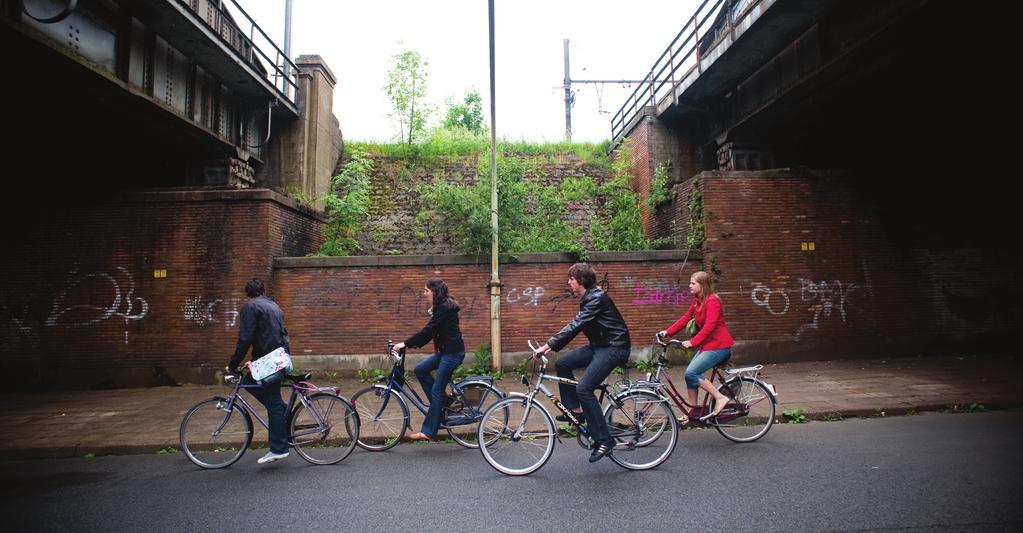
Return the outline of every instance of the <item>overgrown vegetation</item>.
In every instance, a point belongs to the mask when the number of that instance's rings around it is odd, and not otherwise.
[[[332,179],[332,192],[323,197],[325,205],[324,211],[329,220],[323,227],[323,243],[315,255],[326,256],[345,256],[362,249],[356,238],[363,226],[370,204],[369,188],[370,174],[373,168],[373,160],[361,152],[354,152],[344,165],[341,172]]]
[[[347,141],[345,146],[346,156],[356,152],[363,152],[371,155],[405,160],[408,164],[431,165],[440,162],[445,158],[464,157],[489,158],[490,148],[490,137],[486,130],[474,132],[464,128],[452,128],[440,127],[429,132],[422,141],[411,145],[404,143],[384,143],[360,141]],[[608,162],[607,151],[610,141],[598,143],[539,143],[521,140],[517,141],[498,139],[498,153],[507,156],[546,158],[552,159],[569,153],[588,164],[593,165],[606,166]]]
[[[699,179],[694,179],[691,188],[687,205],[689,215],[687,223],[688,231],[686,244],[689,249],[702,249],[705,239],[705,230],[703,220],[703,216],[702,193],[700,187]]]
[[[675,198],[675,191],[669,187],[669,178],[667,174],[667,166],[664,164],[659,164],[655,170],[654,176],[650,186],[650,192],[647,201],[647,205],[652,209],[656,209],[660,206],[671,201]]]

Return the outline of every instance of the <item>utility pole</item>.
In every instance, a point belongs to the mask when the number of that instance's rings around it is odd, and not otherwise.
[[[572,141],[571,109],[574,104],[574,96],[572,92],[572,83],[593,84],[634,84],[645,83],[651,80],[630,80],[626,79],[612,80],[572,80],[570,73],[569,46],[569,39],[563,39],[564,51],[564,82],[563,86],[565,94],[565,139],[567,143]]]
[[[564,80],[565,102],[565,119],[566,123],[565,130],[565,138],[566,142],[572,142],[571,109],[573,102],[571,87],[572,80],[570,75],[569,56],[569,39],[564,39]]]
[[[285,0],[285,17],[284,40],[284,49],[283,51],[285,58],[283,66],[283,72],[286,82],[282,85],[289,94],[291,86],[287,81],[290,76],[291,49],[292,25],[292,0]],[[288,96],[295,97],[292,95],[288,94]]]
[[[491,215],[492,237],[491,268],[491,277],[489,285],[491,298],[491,347],[493,369],[499,371],[502,366],[500,311],[500,292],[501,286],[498,262],[499,255],[498,242],[498,204],[496,142],[496,96],[495,73],[495,25],[494,0],[489,0],[489,41],[491,121]]]

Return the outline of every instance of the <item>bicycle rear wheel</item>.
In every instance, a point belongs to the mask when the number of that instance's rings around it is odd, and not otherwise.
[[[236,462],[244,454],[252,439],[252,422],[247,412],[237,404],[232,404],[228,410],[229,402],[227,398],[215,397],[203,401],[191,408],[184,417],[179,430],[179,440],[182,450],[188,459],[198,466],[208,469],[224,468]]]
[[[300,403],[295,409],[290,423],[291,439],[297,453],[310,463],[324,465],[337,463],[346,458],[354,448],[359,436],[359,420],[353,408],[344,400],[333,394],[319,393],[307,397],[308,407]]]
[[[718,431],[726,438],[734,442],[753,442],[766,434],[774,423],[776,405],[774,398],[770,391],[759,381],[748,377],[740,377],[737,387],[731,387],[724,383],[717,389],[727,396],[733,398],[718,417],[710,419]]]
[[[459,386],[462,392],[461,397],[455,396],[450,404],[444,410],[446,430],[454,441],[467,448],[478,448],[478,424],[484,412],[504,397],[503,393],[489,384],[482,382],[475,382]]]
[[[549,414],[537,403],[522,397],[508,397],[492,405],[484,414],[479,424],[477,440],[480,444],[480,449],[486,462],[501,473],[514,476],[531,474],[543,466],[551,457],[555,443],[555,425]]]
[[[352,397],[352,402],[358,414],[361,425],[357,443],[359,447],[371,451],[382,451],[387,450],[398,444],[403,437],[409,424],[409,411],[406,404],[397,392],[382,385],[374,385],[358,392]]]
[[[648,391],[640,390],[631,390],[619,396],[606,407],[604,415],[607,422],[609,431],[616,444],[609,456],[614,462],[625,468],[632,470],[646,470],[658,466],[670,457],[677,444],[678,430],[676,419],[667,399]]]

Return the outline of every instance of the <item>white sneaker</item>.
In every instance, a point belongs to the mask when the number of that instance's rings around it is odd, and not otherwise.
[[[283,459],[289,456],[289,452],[285,452],[281,454],[273,453],[274,452],[269,452],[259,459],[257,460],[258,464],[265,464],[273,462],[278,460]]]

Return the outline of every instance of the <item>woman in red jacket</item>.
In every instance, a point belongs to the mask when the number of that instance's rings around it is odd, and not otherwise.
[[[719,297],[714,293],[712,279],[708,273],[700,271],[692,275],[689,285],[689,290],[693,298],[691,305],[683,316],[666,330],[660,332],[659,336],[671,336],[683,329],[690,319],[694,318],[699,329],[696,335],[681,344],[686,348],[696,348],[697,350],[685,372],[685,376],[690,404],[697,405],[699,387],[715,398],[713,411],[709,416],[717,416],[728,402],[728,398],[718,391],[702,374],[730,357],[733,340],[725,324],[722,306]]]

